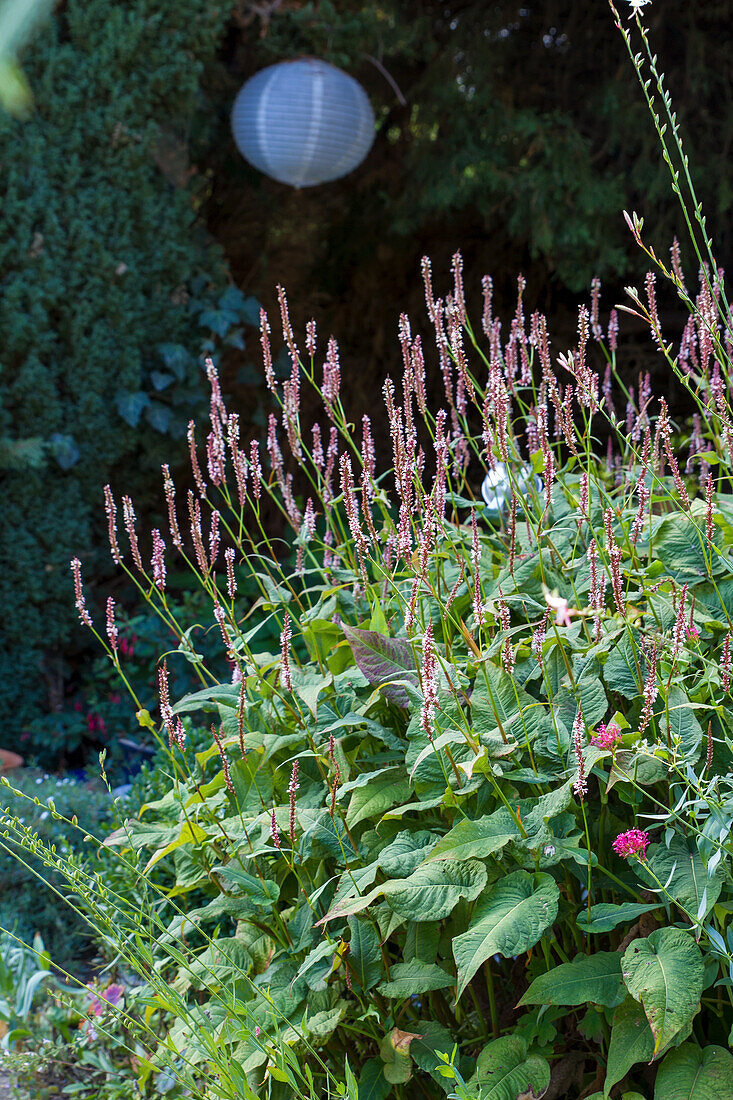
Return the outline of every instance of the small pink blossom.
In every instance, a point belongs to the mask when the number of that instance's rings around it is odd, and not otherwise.
[[[604,750],[613,750],[622,737],[620,726],[613,720],[606,724],[600,724],[591,738],[591,744]]]
[[[698,627],[695,624],[687,626],[686,632],[688,639],[696,640],[700,636],[700,632]]]
[[[647,847],[650,841],[648,834],[641,830],[634,828],[618,835],[612,846],[617,855],[623,858],[628,858],[634,855],[639,855],[639,858],[644,859]]]
[[[546,594],[545,597],[547,605],[555,611],[555,621],[556,625],[571,626],[571,617],[578,614],[577,610],[568,608],[568,603],[567,599],[557,596]]]

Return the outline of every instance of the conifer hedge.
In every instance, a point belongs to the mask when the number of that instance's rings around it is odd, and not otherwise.
[[[201,329],[186,303],[186,288],[203,275],[217,285],[224,272],[219,253],[196,227],[196,185],[163,161],[165,146],[194,144],[206,115],[201,76],[216,47],[230,5],[220,0],[71,0],[61,5],[21,59],[35,97],[35,109],[25,121],[0,114],[0,191],[4,224],[0,240],[0,608],[0,719],[16,733],[60,688],[74,616],[68,575],[68,560],[84,546],[94,552],[104,527],[101,486],[123,469],[126,482],[154,469],[163,433],[180,432],[200,383],[200,365],[184,349],[198,350]]]

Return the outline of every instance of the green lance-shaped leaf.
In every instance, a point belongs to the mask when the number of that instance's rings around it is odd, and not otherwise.
[[[598,952],[588,957],[579,954],[571,962],[560,965],[535,979],[520,1001],[518,1005],[578,1005],[588,1003],[614,1007],[621,1003],[626,994],[622,983],[621,956],[618,952]]]
[[[622,969],[625,984],[632,996],[642,1004],[654,1036],[654,1056],[666,1046],[684,1026],[691,1022],[699,1008],[703,984],[704,964],[701,952],[690,933],[676,928],[662,928],[654,931],[649,937],[632,941],[623,956]]]
[[[507,1035],[491,1042],[479,1053],[475,1075],[469,1083],[469,1089],[476,1085],[482,1100],[539,1100],[548,1089],[550,1081],[550,1069],[546,1059],[536,1054],[527,1055],[527,1042],[519,1035]]]
[[[353,916],[348,919],[351,936],[347,964],[350,970],[363,990],[367,991],[377,984],[382,975],[383,967],[379,936],[372,923]]]
[[[455,978],[449,974],[435,963],[425,963],[414,960],[413,961],[394,965],[390,972],[390,980],[381,982],[378,988],[378,992],[391,999],[401,999],[431,991],[449,988],[455,984]]]
[[[712,876],[708,876],[707,869],[696,847],[688,845],[687,840],[680,836],[674,836],[668,848],[661,844],[653,846],[648,853],[648,868],[666,888],[665,896],[669,895],[693,918],[703,919],[712,908],[721,893],[724,874],[723,867],[719,865]],[[639,868],[640,878],[652,887],[656,887],[655,880],[642,864]]]
[[[456,937],[452,945],[458,969],[458,998],[462,994],[468,983],[481,965],[495,953],[510,957],[529,949],[538,941],[544,931],[556,918],[559,895],[558,887],[550,875],[543,873],[532,875],[525,871],[519,870],[494,883],[482,897],[474,910],[468,931]]]
[[[462,860],[473,858],[483,859],[501,849],[511,840],[517,838],[520,834],[515,820],[509,810],[503,807],[491,815],[475,820],[463,819],[438,841],[425,859],[425,863],[447,859]]]
[[[584,909],[577,915],[576,924],[582,931],[598,934],[606,933],[615,929],[618,925],[634,921],[640,916],[659,907],[663,903],[651,904],[645,904],[626,902],[621,904],[599,903],[590,907],[589,913]]]
[[[655,1084],[654,1100],[733,1100],[733,1055],[722,1047],[711,1045],[703,1049],[693,1043],[685,1043],[665,1056],[659,1069]]]
[[[487,869],[477,861],[445,861],[430,865],[422,865],[404,880],[392,880],[384,885],[384,895],[391,908],[401,917],[415,921],[438,921],[448,916],[462,897],[469,901],[475,900],[487,884]]]
[[[351,647],[356,664],[370,684],[382,686],[386,697],[404,708],[409,707],[409,695],[399,681],[408,681],[418,688],[419,682],[411,642],[405,638],[391,638],[376,632],[354,628],[344,624],[342,629]]]
[[[635,1064],[642,1061],[647,1062],[652,1058],[654,1050],[654,1037],[642,1008],[632,997],[628,997],[614,1012],[608,1056],[606,1077],[604,1085],[604,1095],[608,1096],[613,1085],[620,1081]]]

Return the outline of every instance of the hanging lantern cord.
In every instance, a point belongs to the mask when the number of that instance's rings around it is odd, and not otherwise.
[[[368,54],[363,53],[360,55],[374,65],[388,83],[394,92],[397,99],[401,106],[407,106],[407,101],[395,80],[378,59]]]

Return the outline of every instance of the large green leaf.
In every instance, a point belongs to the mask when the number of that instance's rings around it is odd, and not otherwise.
[[[619,641],[610,651],[603,667],[603,677],[608,688],[619,693],[628,699],[632,699],[639,695],[641,690],[640,680],[645,674],[646,669],[645,661],[638,644],[638,633],[634,631],[635,646],[625,632]]]
[[[711,1045],[703,1049],[693,1043],[685,1043],[665,1056],[659,1069],[655,1084],[654,1100],[733,1100],[733,1055],[722,1047]]]
[[[550,1081],[550,1069],[546,1059],[536,1054],[528,1055],[526,1041],[519,1035],[508,1035],[490,1042],[479,1054],[474,1078],[469,1083],[469,1090],[473,1084],[477,1086],[481,1100],[539,1100],[548,1089]]]
[[[352,916],[348,921],[351,935],[348,959],[349,969],[363,990],[367,991],[377,984],[383,973],[383,965],[379,935],[371,922]]]
[[[404,957],[407,962],[414,960],[431,963],[436,959],[440,934],[440,922],[422,922],[410,921],[407,926],[405,932],[405,938]]]
[[[620,1081],[635,1064],[642,1061],[647,1062],[652,1058],[654,1050],[654,1037],[642,1008],[632,997],[628,997],[614,1012],[604,1088],[604,1093],[607,1097],[613,1085]]]
[[[413,872],[424,860],[435,840],[435,835],[427,830],[418,830],[413,832],[409,830],[402,830],[382,849],[377,858],[377,862],[387,876],[393,878],[406,876]]]
[[[708,876],[706,867],[696,847],[679,835],[674,835],[668,849],[662,844],[652,846],[648,853],[649,873],[642,863],[637,871],[643,882],[650,886],[656,886],[654,875],[665,887],[665,894],[672,896],[693,919],[697,917],[702,920],[712,908],[721,893],[724,872],[720,863],[712,876]]]
[[[686,762],[693,763],[698,755],[703,737],[703,730],[698,721],[691,703],[685,692],[678,685],[672,685],[667,698],[667,712],[662,716],[661,723],[662,731],[665,737],[669,734],[673,741],[679,741],[682,753]]]
[[[477,820],[463,819],[438,841],[425,859],[426,863],[446,859],[463,860],[471,858],[483,859],[504,847],[509,841],[519,836],[519,831],[515,820],[510,811],[503,807],[491,814]]]
[[[385,811],[408,800],[412,793],[407,778],[399,775],[392,771],[377,777],[373,782],[353,790],[346,817],[346,823],[350,829],[362,821],[371,818],[379,819]]]
[[[377,885],[365,895],[359,896],[348,895],[335,903],[326,915],[317,923],[320,925],[337,918],[352,915],[366,908],[382,893],[393,912],[407,920],[432,922],[441,920],[449,914],[462,898],[473,901],[486,885],[487,873],[484,865],[476,861],[446,862],[422,866],[405,879],[396,879]]]
[[[543,873],[532,875],[525,871],[519,870],[494,883],[482,897],[473,912],[469,929],[453,941],[453,952],[458,968],[458,998],[462,994],[466,986],[483,962],[497,953],[507,957],[517,955],[533,946],[556,918],[559,895],[558,887],[550,875]]]
[[[621,955],[617,952],[601,952],[590,956],[578,955],[571,962],[563,964],[536,978],[520,1001],[518,1005],[576,1005],[591,1003],[615,1008],[626,996],[622,982],[621,967]]]
[[[439,966],[433,963],[425,963],[414,960],[409,962],[397,964],[392,967],[390,973],[390,980],[381,982],[378,988],[378,992],[391,999],[401,999],[425,992],[447,988],[455,985],[455,978],[449,974]]]
[[[667,574],[681,583],[695,581],[708,576],[708,572],[703,545],[704,536],[685,514],[676,512],[667,516],[656,529],[654,536],[654,550],[656,555],[665,565]]]
[[[503,733],[508,739],[522,742],[534,739],[543,722],[544,707],[531,696],[506,672],[487,661],[477,676],[471,700],[471,720],[474,728],[481,738],[492,738]]]
[[[418,688],[419,682],[411,641],[406,638],[392,638],[373,631],[354,628],[343,624],[342,628],[351,647],[356,665],[371,684],[381,686],[386,697],[403,707],[409,707],[409,696],[405,688],[399,681],[407,681]]]
[[[678,928],[667,927],[655,930],[648,938],[633,940],[623,956],[622,969],[624,981],[631,995],[642,1004],[654,1036],[654,1055],[658,1053],[693,1019],[699,1008],[703,985],[704,965],[702,954],[690,933]]]
[[[663,903],[647,904],[626,902],[621,904],[599,903],[591,907],[588,913],[584,908],[576,918],[576,924],[582,931],[598,934],[606,933],[615,929],[618,925],[636,920],[640,916],[659,907]]]
[[[382,1059],[372,1058],[365,1063],[361,1071],[358,1084],[358,1100],[385,1100],[392,1089],[392,1084],[384,1077]]]
[[[422,865],[404,880],[390,880],[383,888],[385,898],[393,910],[403,918],[415,921],[438,921],[449,915],[461,898],[471,901],[475,900],[488,882],[486,868],[477,861],[442,861],[435,864]]]

